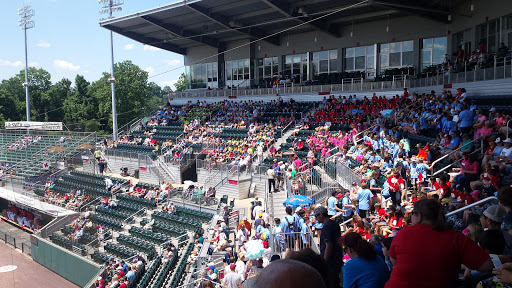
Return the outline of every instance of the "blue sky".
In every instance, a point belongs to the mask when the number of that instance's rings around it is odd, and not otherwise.
[[[35,28],[27,30],[28,44],[28,61],[30,66],[44,69],[50,72],[53,84],[65,77],[73,81],[77,74],[83,75],[90,82],[97,80],[101,77],[101,73],[110,71],[110,48],[109,31],[99,26],[99,19],[105,16],[98,14],[101,7],[97,0],[2,0],[0,6],[0,27],[2,27],[2,45],[0,45],[0,81],[12,77],[24,68],[24,36],[23,31],[18,25],[18,18],[17,9],[29,4],[35,11]],[[114,33],[114,57],[116,62],[130,60],[143,69],[149,72],[150,81],[154,82],[162,87],[173,84],[184,70],[183,59],[181,55],[147,46],[120,35]],[[116,12],[114,16],[120,16],[168,4],[177,1],[153,0],[126,0],[121,12]],[[150,76],[175,69],[175,70],[156,77]]]

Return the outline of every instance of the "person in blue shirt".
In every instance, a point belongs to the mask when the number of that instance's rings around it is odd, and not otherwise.
[[[331,194],[331,198],[330,196],[327,200],[328,215],[331,216],[332,216],[336,215],[336,211],[335,207],[337,202],[337,200],[335,197],[337,192],[335,191],[334,190]]]
[[[457,123],[459,126],[460,131],[463,133],[469,134],[474,123],[473,124],[474,118],[474,113],[465,106],[464,105],[464,110],[459,113],[459,119]]]
[[[305,248],[309,248],[311,244],[311,233],[308,227],[309,225],[309,217],[307,216],[303,218],[304,222],[303,220],[300,231],[301,237],[301,249]]]
[[[294,222],[295,224],[294,218],[292,215],[293,210],[292,207],[288,206],[285,209],[287,216],[284,217],[280,224],[280,226],[282,233],[283,233],[286,246],[286,253],[288,253],[294,249],[295,245],[295,235],[292,233],[295,233],[297,229],[294,226]]]
[[[456,131],[451,132],[451,134],[452,138],[448,147],[448,150],[444,153],[446,154],[450,153],[452,151],[457,149],[461,143],[461,139]]]
[[[128,271],[126,275],[127,280],[131,283],[133,283],[133,282],[135,278],[135,274],[131,267],[129,266],[128,265],[127,270]]]
[[[342,221],[343,223],[352,218],[354,209],[355,207],[352,202],[350,196],[350,191],[346,190],[344,194],[340,200],[341,204],[342,205],[339,205],[337,210],[342,212]],[[345,223],[344,227],[346,228],[347,226]]]
[[[345,263],[343,271],[343,288],[380,288],[384,287],[390,276],[389,270],[385,262],[382,258],[377,256],[377,252],[371,244],[365,240],[357,233],[353,232],[348,232],[343,238],[343,246],[345,253],[349,255],[351,259]]]
[[[361,185],[361,190],[357,193],[357,197],[359,200],[359,216],[362,218],[366,218],[368,211],[370,208],[370,200],[372,196],[371,192],[368,188],[367,182],[363,182]]]

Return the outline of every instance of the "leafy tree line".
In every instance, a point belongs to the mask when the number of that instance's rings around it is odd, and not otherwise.
[[[111,85],[107,83],[110,73],[104,72],[101,78],[94,82],[90,83],[81,75],[77,75],[74,81],[74,87],[70,80],[65,78],[53,84],[50,82],[51,77],[50,73],[42,68],[38,69],[30,67],[28,73],[30,86],[29,90],[31,117],[31,121],[62,122],[72,131],[100,132],[99,134],[111,134],[112,128],[112,110]],[[153,82],[148,82],[148,73],[130,61],[125,61],[115,64],[116,86],[116,103],[119,129],[134,118],[144,115],[166,101],[167,95],[171,90],[168,86],[162,88]],[[23,86],[25,69],[15,76],[0,83],[0,127],[3,127],[5,121],[21,121],[26,120],[25,103],[25,90]]]

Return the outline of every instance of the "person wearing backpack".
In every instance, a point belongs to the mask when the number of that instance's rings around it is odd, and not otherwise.
[[[288,206],[285,208],[287,216],[285,216],[281,222],[280,226],[284,236],[284,239],[286,247],[286,253],[290,253],[289,252],[294,250],[295,240],[295,233],[296,231],[294,218],[292,215],[293,210],[291,206]]]

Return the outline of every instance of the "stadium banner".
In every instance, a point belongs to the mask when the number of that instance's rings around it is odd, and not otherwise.
[[[29,121],[31,122],[25,121],[18,121],[14,122],[5,122],[5,129],[22,129],[43,130],[63,130],[63,126],[62,122],[39,122]]]

